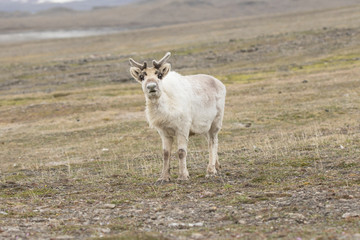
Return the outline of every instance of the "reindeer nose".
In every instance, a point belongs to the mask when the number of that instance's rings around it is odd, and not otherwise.
[[[148,84],[147,84],[146,88],[150,91],[154,91],[156,87],[156,83],[150,83]]]

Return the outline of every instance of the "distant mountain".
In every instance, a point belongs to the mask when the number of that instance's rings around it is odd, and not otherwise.
[[[90,10],[96,8],[102,8],[106,7],[119,6],[137,1],[135,0],[0,0],[0,12],[25,12],[36,13],[42,11],[46,11],[53,8],[65,8],[79,11],[83,11]]]
[[[275,14],[292,14],[300,12],[334,8],[338,8],[351,5],[358,5],[360,0],[243,0],[101,0],[89,0],[61,3],[52,3],[44,2],[49,0],[18,0],[16,2],[7,0],[6,2],[23,6],[23,9],[17,8],[16,16],[7,18],[7,14],[1,13],[4,9],[1,4],[6,5],[4,0],[0,0],[0,31],[1,32],[37,31],[106,28],[129,29],[155,27],[183,23],[221,19],[274,15]],[[36,14],[24,14],[24,11],[29,11],[30,7],[36,8]],[[90,11],[74,11],[77,10],[85,10],[87,9],[94,9]],[[121,6],[114,6],[110,7],[112,4]],[[39,4],[40,1],[45,3]]]

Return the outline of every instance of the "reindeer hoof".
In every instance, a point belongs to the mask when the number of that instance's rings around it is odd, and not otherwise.
[[[185,175],[183,176],[179,176],[177,180],[180,181],[188,181],[190,179],[189,175]]]
[[[214,178],[218,176],[218,174],[206,174],[205,177],[208,178]]]
[[[163,184],[171,182],[170,181],[170,177],[160,177],[156,182],[156,184]]]
[[[204,176],[208,178],[211,177],[215,177],[217,175],[216,166],[208,166],[207,170],[206,171],[206,176]]]
[[[207,178],[214,177],[218,175],[216,169],[209,170],[209,168],[205,177]]]

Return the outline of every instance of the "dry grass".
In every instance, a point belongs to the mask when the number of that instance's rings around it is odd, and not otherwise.
[[[117,239],[129,237],[143,239],[178,238],[228,239],[301,238],[305,239],[356,238],[359,228],[359,217],[341,218],[344,213],[358,211],[359,187],[360,87],[360,62],[359,21],[357,12],[352,8],[290,16],[282,16],[266,19],[255,19],[250,31],[235,20],[223,21],[214,26],[213,22],[201,23],[189,29],[189,25],[130,32],[112,36],[29,43],[23,45],[1,46],[0,116],[0,198],[0,232],[0,236],[8,237],[51,238],[57,236],[81,238],[106,237]],[[159,175],[161,164],[161,142],[155,131],[148,128],[144,114],[144,100],[139,85],[128,81],[127,58],[141,52],[145,58],[162,55],[166,48],[174,51],[173,67],[183,73],[204,72],[215,74],[226,83],[228,92],[224,125],[220,138],[220,160],[223,165],[222,175],[214,179],[204,179],[208,155],[206,143],[202,137],[192,138],[189,144],[189,168],[191,179],[188,183],[172,183],[158,186],[153,184]],[[336,28],[322,29],[327,19],[337,19]],[[185,224],[175,228],[167,225],[180,222],[188,224],[203,222],[195,228]],[[169,31],[182,30],[184,37],[165,35]],[[173,156],[172,177],[177,176],[177,161]],[[200,35],[209,29],[211,41]],[[142,38],[151,31],[158,33],[152,38]],[[115,204],[114,208],[103,207],[104,203]],[[318,17],[318,21],[309,20],[309,16]]]

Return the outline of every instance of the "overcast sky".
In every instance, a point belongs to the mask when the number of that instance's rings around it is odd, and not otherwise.
[[[39,4],[44,3],[65,3],[79,1],[86,1],[84,0],[36,0],[35,2]],[[34,1],[24,0],[9,0],[13,2],[17,2],[24,3],[32,2]],[[0,2],[4,2],[6,1],[2,1]]]

